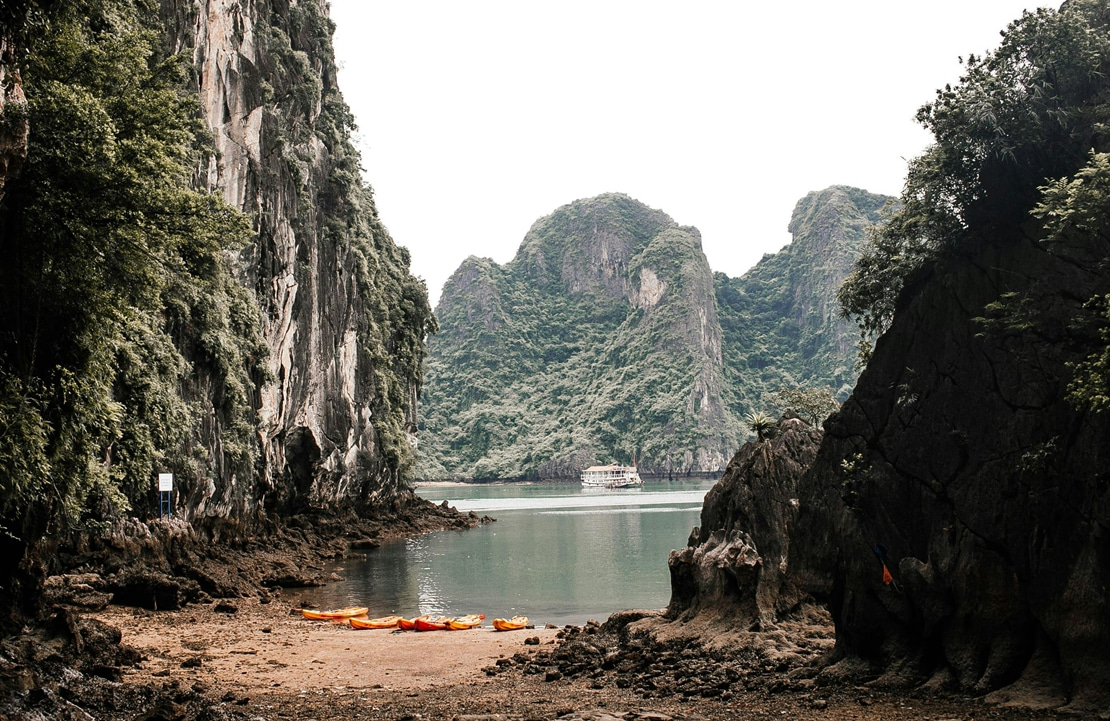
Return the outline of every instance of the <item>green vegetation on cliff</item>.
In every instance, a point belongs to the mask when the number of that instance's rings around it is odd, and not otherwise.
[[[1065,247],[1094,237],[1110,238],[1110,153],[1092,151],[1089,161],[1070,178],[1062,178],[1043,187],[1043,200],[1032,212],[1045,223],[1044,243],[1049,247]],[[1077,314],[1071,328],[1077,343],[1075,358],[1068,362],[1072,372],[1068,385],[1068,398],[1077,408],[1099,412],[1110,410],[1110,277],[1105,277],[1094,287],[1094,292]]]
[[[22,64],[31,134],[22,175],[8,183],[0,208],[0,295],[4,309],[0,323],[0,496],[5,516],[41,501],[70,521],[106,516],[148,502],[154,470],[184,471],[207,462],[205,451],[188,443],[199,412],[181,390],[191,376],[191,363],[202,368],[214,386],[219,420],[227,426],[224,462],[247,477],[257,458],[252,401],[266,375],[258,311],[249,293],[234,280],[224,252],[244,246],[251,234],[247,219],[216,196],[190,189],[190,177],[206,150],[196,97],[184,91],[185,67],[178,58],[167,57],[149,15],[130,2],[58,3]]]
[[[502,267],[487,259],[469,258],[448,282],[438,310],[440,334],[430,342],[418,474],[422,478],[514,478],[568,476],[599,460],[637,461],[647,473],[678,474],[722,469],[746,431],[741,419],[749,412],[781,407],[780,387],[826,387],[843,396],[854,378],[854,330],[839,318],[834,295],[864,239],[864,225],[874,221],[887,198],[836,186],[801,200],[791,224],[795,242],[778,254],[766,257],[746,276],[734,279],[710,272],[696,229],[681,227],[664,214],[618,193],[577,201],[534,223],[512,262]]]
[[[4,106],[3,124],[26,119],[32,128],[20,174],[7,178],[0,197],[0,537],[9,571],[38,538],[102,524],[127,512],[146,517],[154,508],[154,473],[175,473],[176,515],[188,518],[250,517],[265,505],[279,512],[328,498],[331,507],[393,500],[411,475],[414,455],[411,440],[426,335],[435,325],[423,283],[410,274],[408,252],[393,243],[378,216],[350,137],[354,122],[335,84],[330,22],[325,2],[256,3],[234,19],[206,14],[204,7],[133,0],[62,0],[13,4],[0,13],[0,35],[19,42],[12,54],[28,102]],[[194,54],[199,22],[228,22],[227,43],[246,37],[252,58],[218,48]],[[218,77],[219,107],[203,107],[197,89],[214,78],[193,65],[201,55],[239,64]],[[238,175],[227,170],[226,142],[233,124],[253,154]],[[330,456],[301,454],[298,422],[341,449]],[[311,395],[338,387],[351,395],[326,407]],[[273,422],[275,402],[294,419],[285,427]]]
[[[712,362],[717,336],[689,342],[690,321],[711,299],[709,273],[696,231],[678,226],[670,218],[623,195],[610,195],[567,205],[533,225],[513,262],[501,268],[487,259],[469,258],[447,284],[439,309],[440,334],[430,342],[421,442],[421,477],[517,478],[570,472],[595,456],[612,454],[630,463],[634,456],[663,469],[678,470],[684,450],[721,444],[718,435],[736,436],[731,429],[702,422],[714,416],[715,389],[706,395],[707,403],[690,396],[696,387],[716,388],[718,367]],[[656,306],[654,294],[664,288],[676,300]]]
[[[1110,125],[1110,5],[1103,0],[1068,0],[1059,9],[1028,12],[1008,27],[997,50],[968,60],[960,83],[943,89],[917,116],[934,136],[934,144],[912,163],[900,206],[875,233],[840,295],[846,312],[857,318],[865,335],[878,337],[853,393],[830,419],[815,464],[801,481],[799,517],[790,538],[789,567],[806,589],[827,600],[837,624],[837,649],[864,657],[876,675],[926,687],[938,680],[1000,704],[1019,700],[1083,717],[1096,717],[1110,708],[1110,546],[1109,414],[1110,370]],[[855,550],[876,545],[903,593],[896,594],[878,578],[874,559]]]
[[[889,327],[903,289],[959,253],[961,247],[987,235],[1017,239],[1044,233],[1030,226],[1031,216],[1048,183],[1074,178],[1077,185],[1090,184],[1100,170],[1094,152],[1105,152],[1110,145],[1110,131],[1105,122],[1110,113],[1106,84],[1110,36],[1106,30],[1110,9],[1096,0],[1067,2],[1060,12],[1044,10],[1026,14],[1008,29],[998,50],[981,56],[969,56],[961,83],[938,90],[936,99],[919,110],[916,119],[933,134],[935,142],[925,153],[911,161],[901,206],[873,236],[839,295],[846,315],[856,318],[865,337],[872,338]],[[1035,211],[1043,217],[1070,213],[1062,186],[1053,186],[1045,207]],[[1098,232],[1095,227],[1081,225],[1066,232]],[[1090,160],[1086,178],[1075,175]]]
[[[797,203],[789,228],[795,240],[776,254],[766,256],[754,267],[738,279],[716,274],[717,302],[723,334],[725,370],[731,390],[729,406],[738,416],[768,406],[781,406],[774,395],[782,388],[828,388],[841,400],[848,395],[856,378],[854,326],[842,319],[836,295],[841,282],[850,271],[866,242],[868,228],[880,221],[880,210],[892,199],[842,185],[809,194]]]

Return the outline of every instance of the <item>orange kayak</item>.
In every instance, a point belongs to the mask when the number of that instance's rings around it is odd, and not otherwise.
[[[433,618],[429,616],[422,616],[414,619],[416,631],[425,631],[448,630],[450,619],[445,617]]]
[[[415,619],[406,619],[402,617],[398,622],[398,627],[402,630],[415,630]]]
[[[304,618],[314,620],[343,620],[359,616],[365,616],[369,609],[366,607],[350,607],[346,608],[324,611],[315,611],[308,609],[301,609]]]
[[[388,616],[372,619],[349,618],[349,622],[352,627],[356,629],[384,629],[397,627],[401,620],[401,616]]]
[[[502,631],[519,630],[523,629],[528,625],[529,621],[528,617],[524,616],[516,616],[509,619],[497,618],[492,621],[493,628],[497,631]]]
[[[465,630],[473,628],[479,625],[485,618],[485,614],[474,614],[465,616],[449,619],[448,626],[450,630]]]

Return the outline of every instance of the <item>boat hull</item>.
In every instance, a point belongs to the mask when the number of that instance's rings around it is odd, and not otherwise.
[[[349,623],[353,628],[360,629],[385,629],[397,627],[400,621],[402,620],[400,616],[389,616],[387,617],[372,619],[349,618]]]
[[[582,480],[582,487],[599,488],[613,488],[640,487],[643,485],[643,481],[639,479],[634,480],[603,482],[593,482]]]
[[[522,616],[517,616],[510,619],[497,618],[492,621],[493,628],[497,631],[503,631],[520,630],[526,628],[529,622],[528,617]]]
[[[471,615],[450,619],[448,625],[450,630],[467,630],[480,625],[485,618],[485,614],[478,614],[476,615]]]
[[[417,617],[415,620],[415,630],[418,632],[437,631],[448,630],[450,619],[444,618]]]
[[[301,609],[304,618],[312,620],[344,620],[355,617],[367,615],[369,609],[366,607],[350,607],[346,608],[323,611],[315,611],[308,609]]]

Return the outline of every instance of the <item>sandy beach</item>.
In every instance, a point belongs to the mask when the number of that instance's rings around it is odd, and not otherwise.
[[[630,676],[568,678],[555,674],[528,674],[528,660],[555,652],[560,642],[558,628],[499,633],[487,627],[468,631],[423,633],[352,629],[345,624],[305,620],[288,598],[279,597],[267,603],[248,599],[193,605],[179,611],[159,612],[113,606],[93,616],[122,630],[122,642],[141,651],[144,661],[124,672],[122,684],[159,689],[182,698],[206,697],[214,708],[224,708],[228,718],[297,719],[355,719],[503,721],[551,719],[589,721],[818,718],[829,719],[1049,719],[1054,715],[988,706],[974,699],[888,692],[866,687],[803,688],[776,680],[774,674],[749,685],[749,692],[718,695],[684,693],[658,698],[634,687]],[[159,719],[186,719],[185,706],[161,709]]]
[[[96,617],[123,630],[123,643],[139,648],[148,658],[134,674],[171,679],[190,684],[200,681],[216,686],[232,682],[242,693],[264,693],[278,689],[302,694],[319,691],[411,690],[486,678],[481,669],[509,655],[538,647],[524,645],[525,638],[539,637],[541,645],[553,645],[557,630],[543,629],[496,633],[488,625],[466,631],[421,633],[386,630],[356,630],[344,623],[307,620],[286,602],[259,603],[254,598],[235,601],[236,613],[216,612],[210,606],[193,606],[181,611],[164,613],[113,607]]]

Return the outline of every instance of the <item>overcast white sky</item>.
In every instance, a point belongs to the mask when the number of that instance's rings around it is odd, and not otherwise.
[[[912,121],[915,111],[941,87],[960,78],[959,56],[995,48],[1007,23],[1039,4],[1031,0],[795,0],[791,2],[611,0],[577,1],[331,0],[340,87],[361,128],[356,140],[382,218],[396,241],[411,251],[413,273],[425,279],[434,305],[449,274],[471,253],[508,263],[532,223],[561,205],[605,192],[623,192],[700,230],[711,267],[735,277],[791,240],[786,228],[796,201],[809,191],[841,183],[895,196],[901,191],[907,160],[925,148],[930,136]]]

